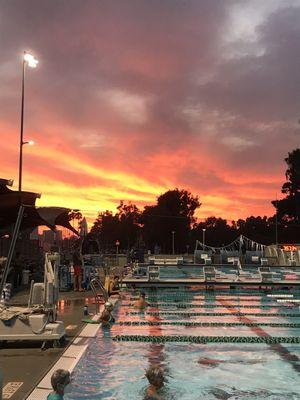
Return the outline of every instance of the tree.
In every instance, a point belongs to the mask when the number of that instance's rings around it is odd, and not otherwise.
[[[220,247],[229,243],[236,239],[238,233],[234,225],[230,226],[225,219],[213,217],[208,217],[205,221],[200,223],[196,225],[192,231],[192,235],[194,242],[198,239],[201,243],[203,239],[203,229],[205,229],[205,244],[214,247]]]
[[[83,218],[83,217],[82,213],[78,210],[73,210],[69,212],[68,216],[68,220],[71,221],[72,221],[73,225],[73,229],[74,227],[74,222],[76,219],[78,227],[80,223]]]
[[[272,203],[277,210],[277,217],[279,222],[286,224],[296,223],[295,222],[299,223],[300,219],[300,149],[296,149],[289,153],[287,158],[285,158],[285,163],[286,161],[288,167],[286,171],[286,177],[287,181],[282,186],[281,192],[287,196],[284,199],[271,201]]]
[[[141,216],[141,221],[143,225],[143,229],[144,237],[148,247],[153,250],[155,245],[159,245],[162,252],[172,253],[172,240],[174,236],[175,252],[182,252],[186,251],[186,247],[189,243],[190,226],[195,222],[194,213],[201,205],[197,196],[194,196],[186,190],[176,189],[168,191],[158,197],[156,206],[146,206]]]
[[[139,226],[139,222],[141,213],[137,206],[130,203],[126,205],[122,200],[117,208],[118,210],[118,217],[120,225],[120,235],[119,239],[124,248],[131,249],[136,243],[138,239],[140,233],[141,227]]]
[[[120,204],[117,208],[118,212],[114,214],[110,211],[106,211],[98,214],[98,216],[91,230],[91,235],[100,245],[103,250],[116,251],[116,242],[120,241],[120,249],[129,249],[135,244],[138,238],[141,227],[139,225],[140,212],[136,205],[130,203],[126,204],[120,200]]]
[[[251,216],[243,220],[238,220],[237,223],[238,235],[241,234],[256,242],[266,244],[270,244],[275,242],[275,227],[274,218],[272,217],[269,218],[265,216],[263,217],[258,216],[258,217]]]
[[[105,210],[107,211],[99,213],[97,219],[96,219],[92,228],[91,233],[95,239],[100,244],[102,251],[113,251],[115,248],[115,244],[118,239],[119,241],[119,220],[117,214],[113,215],[112,211]]]

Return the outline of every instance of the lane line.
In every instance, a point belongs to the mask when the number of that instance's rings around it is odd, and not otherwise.
[[[268,344],[272,350],[278,354],[281,358],[283,360],[289,363],[296,372],[300,373],[300,365],[295,363],[300,361],[299,357],[293,354],[286,348],[279,343],[277,344]],[[237,311],[233,308],[227,308],[233,315],[238,317],[239,321],[249,324],[253,324],[255,322],[244,315],[237,315]],[[258,326],[249,326],[250,330],[258,335],[258,336],[272,338],[265,330]],[[230,304],[225,300],[219,300],[226,308]]]

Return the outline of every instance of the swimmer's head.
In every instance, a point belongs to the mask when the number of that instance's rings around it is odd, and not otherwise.
[[[60,394],[64,394],[64,390],[66,386],[70,383],[70,375],[69,371],[61,369],[59,369],[55,371],[51,377],[51,383],[54,391]]]
[[[109,302],[106,302],[104,306],[105,306],[105,309],[107,309],[110,310],[108,309],[112,310],[113,308],[113,304],[112,303],[108,301]]]
[[[141,292],[140,295],[140,297],[145,299],[146,295],[145,292]]]
[[[158,388],[161,388],[164,384],[165,380],[162,368],[154,366],[151,366],[147,369],[146,374],[145,374],[150,384]]]

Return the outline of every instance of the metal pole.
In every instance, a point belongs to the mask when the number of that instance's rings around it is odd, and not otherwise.
[[[20,136],[19,155],[19,185],[18,190],[21,191],[22,189],[22,163],[23,143],[23,137],[24,117],[24,99],[25,93],[24,89],[25,81],[25,60],[23,56],[22,78],[22,91],[21,110],[21,117]],[[25,56],[25,51],[24,54]]]
[[[174,256],[175,252],[175,231],[172,231],[172,253]]]
[[[24,207],[25,206],[21,205],[18,214],[16,224],[15,224],[13,233],[9,250],[3,273],[2,279],[0,283],[0,298],[2,294],[4,287],[6,283],[9,270],[13,255],[17,238],[18,236],[21,223],[24,211]]]
[[[278,212],[278,208],[277,193],[276,194],[276,206],[275,223],[275,237],[276,249],[278,246],[278,214],[277,216]]]
[[[205,247],[205,229],[201,229],[203,230],[203,250]]]

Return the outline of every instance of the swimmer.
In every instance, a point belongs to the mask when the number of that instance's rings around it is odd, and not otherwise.
[[[144,292],[141,292],[139,298],[134,304],[134,308],[140,309],[141,310],[143,309],[149,305],[147,301],[145,300],[145,296],[146,296]]]
[[[47,396],[47,400],[63,400],[64,396],[64,392],[66,387],[70,382],[71,380],[69,371],[63,369],[59,369],[55,371],[51,377],[51,383],[53,390],[54,391]]]
[[[149,385],[146,392],[145,400],[159,400],[162,398],[161,397],[158,392],[164,385],[165,380],[164,376],[163,371],[160,367],[152,366],[150,366],[147,370],[145,375],[149,381]]]
[[[102,322],[102,325],[108,325],[111,323],[115,322],[115,320],[113,316],[112,315],[113,306],[111,302],[106,302],[104,307],[105,307],[102,313],[100,318],[100,322]]]
[[[215,368],[213,367],[217,367],[220,363],[239,364],[248,364],[252,365],[255,364],[260,363],[263,361],[261,360],[228,360],[214,359],[206,358],[202,358],[198,360],[198,364],[205,366]]]

